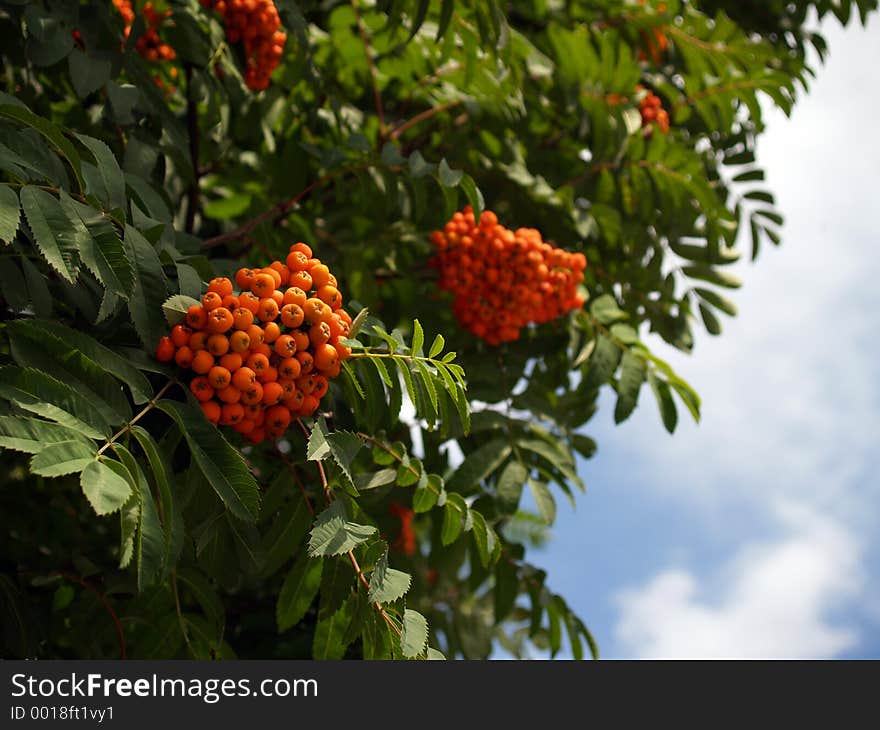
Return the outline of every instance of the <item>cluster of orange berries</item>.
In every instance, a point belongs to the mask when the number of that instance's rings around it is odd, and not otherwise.
[[[143,13],[147,27],[145,31],[137,41],[136,49],[141,56],[150,61],[168,61],[176,58],[176,52],[171,46],[161,40],[158,30],[171,14],[170,10],[160,11],[155,8],[151,1],[144,4]],[[135,19],[135,15],[131,0],[113,0],[113,4],[120,13],[124,22],[124,36],[128,38]]]
[[[577,292],[587,263],[584,254],[568,252],[543,241],[539,230],[522,228],[512,231],[499,224],[496,214],[488,210],[483,212],[478,224],[471,208],[467,207],[463,212],[456,212],[442,230],[431,233],[431,240],[437,252],[430,262],[439,269],[438,287],[454,293],[453,311],[460,325],[492,346],[518,339],[521,328],[529,324],[547,322],[583,305],[584,297]]]
[[[281,24],[277,10],[272,0],[199,0],[202,6],[215,10],[223,17],[227,38],[231,44],[243,41],[247,62],[247,66],[244,77],[246,85],[253,90],[262,90],[268,88],[270,75],[280,62],[287,36],[280,28]]]
[[[640,85],[636,87],[636,92],[646,92],[640,102],[639,109],[642,121],[642,125],[648,135],[655,125],[664,134],[668,133],[670,126],[670,122],[668,112],[663,108],[661,99],[654,93],[646,90],[643,86]]]
[[[406,556],[411,557],[416,554],[417,546],[416,536],[413,525],[414,515],[413,509],[404,505],[394,502],[388,507],[391,514],[399,519],[401,524],[400,531],[391,546],[393,550],[403,552]]]
[[[189,386],[210,422],[231,427],[253,443],[282,436],[292,419],[312,415],[329,388],[329,380],[339,375],[342,363],[352,352],[339,341],[350,333],[351,318],[342,308],[342,298],[335,278],[305,242],[292,245],[285,263],[277,261],[262,269],[241,268],[234,276],[238,294],[229,278],[213,278],[201,303],[189,307],[183,324],[176,325],[169,336],[161,338],[155,354],[160,362],[172,361],[195,374]]]

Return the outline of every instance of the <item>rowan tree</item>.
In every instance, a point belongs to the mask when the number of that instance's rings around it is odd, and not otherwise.
[[[729,293],[741,285],[727,266],[780,240],[781,217],[755,158],[766,107],[790,112],[826,49],[814,22],[832,12],[843,23],[876,10],[876,0],[738,2],[733,0],[440,0],[79,2],[6,0],[0,6],[0,395],[0,605],[4,657],[484,658],[499,646],[518,657],[538,649],[580,657],[598,652],[586,625],[528,557],[554,520],[559,497],[575,502],[597,446],[587,433],[602,390],[616,393],[615,421],[656,402],[659,429],[675,430],[680,413],[699,419],[700,397],[660,356],[670,347],[690,352],[699,336],[720,334],[724,317],[737,314]]]

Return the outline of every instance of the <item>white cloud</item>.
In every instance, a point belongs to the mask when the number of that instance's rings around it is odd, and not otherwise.
[[[737,267],[746,284],[735,297],[741,310],[718,341],[700,337],[693,359],[674,355],[669,359],[704,397],[704,421],[698,428],[684,424],[672,439],[659,439],[655,406],[646,399],[635,420],[615,435],[617,458],[635,466],[645,488],[660,491],[735,546],[733,555],[724,566],[700,564],[698,546],[680,546],[694,563],[684,569],[674,562],[642,584],[618,594],[617,654],[639,656],[817,657],[838,655],[859,643],[852,607],[878,600],[877,575],[858,558],[877,550],[878,516],[869,506],[880,497],[876,433],[880,432],[880,383],[876,380],[880,310],[876,303],[876,283],[880,278],[880,217],[876,213],[876,170],[880,168],[880,148],[871,144],[880,100],[865,91],[880,84],[880,68],[873,62],[877,39],[853,26],[845,31],[829,26],[830,61],[790,120],[771,114],[759,156],[787,219],[782,250],[764,250],[756,266]]]
[[[777,540],[746,545],[723,571],[721,590],[714,599],[704,598],[697,578],[685,569],[668,569],[658,574],[640,589],[626,591],[617,596],[621,612],[615,637],[622,655],[646,658],[695,657],[760,658],[832,657],[855,646],[858,638],[855,631],[843,625],[837,626],[829,616],[847,604],[862,588],[858,543],[839,525],[804,508],[788,505],[779,508],[779,516],[789,529],[788,534]]]

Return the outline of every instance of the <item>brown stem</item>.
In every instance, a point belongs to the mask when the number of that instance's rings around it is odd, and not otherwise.
[[[128,422],[106,441],[104,445],[97,451],[96,458],[102,454],[107,448],[111,447],[116,440],[123,434],[129,431],[131,427],[156,405],[157,402],[161,397],[171,386],[177,382],[176,380],[169,380],[146,406]]]
[[[310,515],[314,516],[315,514],[314,510],[304,485],[301,480],[295,466],[279,448],[276,443],[275,451],[292,475],[302,495]]]
[[[455,100],[428,109],[416,115],[400,125],[391,132],[390,139],[396,140],[409,129],[423,121],[457,106],[462,103],[461,100]]]
[[[188,190],[187,211],[185,226],[186,232],[191,234],[194,229],[196,213],[199,207],[200,195],[200,178],[199,155],[200,140],[199,135],[198,110],[192,87],[192,65],[188,63],[185,66],[185,74],[187,97],[187,118],[189,138],[189,148],[192,170],[192,180]]]
[[[370,163],[360,163],[360,164],[337,170],[323,175],[294,196],[278,203],[274,206],[246,222],[234,230],[205,240],[202,244],[202,248],[211,248],[245,237],[255,228],[262,223],[279,219],[287,213],[303,198],[319,187],[336,178],[362,168],[368,167]]]
[[[127,659],[126,650],[126,643],[123,628],[120,619],[107,598],[105,594],[100,591],[89,583],[83,578],[72,574],[60,571],[54,571],[55,574],[65,579],[80,585],[94,594],[101,602],[114,624],[116,631],[120,647],[120,658],[124,660]]]
[[[359,581],[369,593],[369,583],[366,578],[355,557],[353,551],[349,550],[347,554],[354,569]],[[319,474],[328,504],[332,501],[332,495],[327,478],[326,473],[320,460],[316,462]],[[374,601],[373,605],[385,621],[395,632],[400,637],[401,632],[379,601]],[[307,439],[309,434],[307,429],[300,419],[297,419],[297,423]]]

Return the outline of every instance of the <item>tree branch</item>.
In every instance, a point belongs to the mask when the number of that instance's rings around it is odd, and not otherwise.
[[[461,100],[455,100],[428,109],[418,114],[400,125],[391,132],[390,139],[396,140],[410,128],[425,120],[450,109],[462,103]]]

